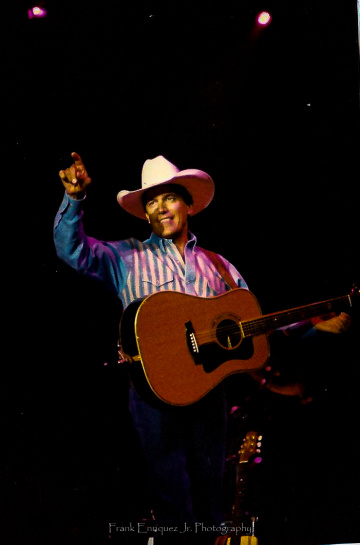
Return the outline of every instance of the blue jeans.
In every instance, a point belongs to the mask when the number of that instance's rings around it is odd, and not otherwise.
[[[177,524],[181,525],[199,523],[218,526],[223,519],[223,480],[225,464],[227,412],[225,390],[221,384],[197,403],[183,407],[170,406],[156,399],[154,403],[146,403],[131,386],[130,393],[130,413],[143,450],[147,465],[152,507],[157,524]]]

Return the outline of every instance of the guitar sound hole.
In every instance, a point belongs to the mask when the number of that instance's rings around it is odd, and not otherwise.
[[[217,324],[216,330],[216,334],[217,340],[222,347],[228,349],[232,349],[237,347],[240,343],[242,338],[240,328],[238,324],[234,320],[228,319],[224,319]]]

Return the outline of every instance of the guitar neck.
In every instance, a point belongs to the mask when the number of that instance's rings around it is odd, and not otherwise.
[[[247,492],[247,463],[243,464],[238,464],[236,474],[236,492],[234,502],[232,509],[232,523],[234,527],[241,527],[242,523],[244,523],[245,507],[245,496]]]
[[[245,337],[269,333],[279,328],[287,326],[301,321],[310,318],[330,313],[334,311],[338,312],[342,310],[346,310],[352,307],[352,300],[350,295],[316,303],[262,316],[259,318],[241,322],[241,326]]]

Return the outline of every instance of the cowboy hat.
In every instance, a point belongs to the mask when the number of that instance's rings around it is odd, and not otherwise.
[[[118,193],[117,198],[119,205],[129,213],[142,219],[146,218],[142,197],[145,192],[151,188],[167,184],[175,184],[180,185],[186,189],[193,199],[192,209],[190,215],[194,215],[208,206],[214,195],[214,183],[211,177],[203,171],[194,169],[180,170],[174,165],[161,155],[152,159],[145,161],[142,171],[142,185],[141,189],[133,191],[122,190]]]

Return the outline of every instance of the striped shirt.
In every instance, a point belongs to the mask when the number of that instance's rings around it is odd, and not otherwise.
[[[61,259],[78,272],[101,281],[121,300],[124,308],[131,302],[159,291],[171,290],[202,297],[209,297],[218,295],[228,291],[230,287],[221,275],[207,253],[197,245],[196,237],[190,233],[185,249],[185,258],[184,260],[172,239],[163,239],[152,233],[149,239],[142,242],[134,238],[112,242],[101,241],[87,236],[84,231],[82,221],[83,209],[83,200],[74,200],[65,195],[55,219],[54,228],[54,238],[57,254]],[[218,256],[227,271],[238,287],[248,288],[246,283],[235,267],[222,257]]]

